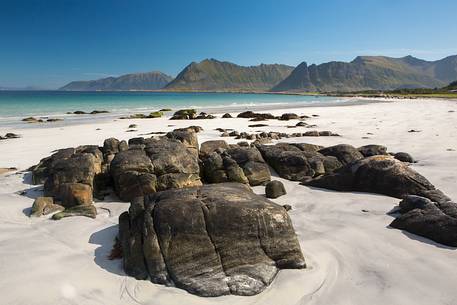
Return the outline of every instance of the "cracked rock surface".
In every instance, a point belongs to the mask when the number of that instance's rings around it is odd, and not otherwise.
[[[247,185],[236,183],[221,183],[183,189],[173,189],[160,192],[133,200],[129,211],[122,214],[119,220],[119,236],[123,250],[124,269],[126,273],[139,279],[149,279],[155,283],[174,285],[187,291],[201,296],[242,295],[254,295],[264,290],[272,281],[279,269],[298,268],[305,268],[305,263],[301,249],[289,216],[284,208],[252,192]]]

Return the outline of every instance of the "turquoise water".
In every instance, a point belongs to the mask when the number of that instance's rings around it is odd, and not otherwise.
[[[314,103],[336,102],[337,98],[331,97],[301,96],[295,95],[255,94],[211,93],[179,93],[145,92],[70,92],[48,91],[0,91],[0,124],[18,122],[22,118],[30,116],[41,117],[62,117],[66,120],[72,117],[65,113],[79,110],[87,112],[94,110],[108,110],[111,116],[135,113],[146,113],[163,108],[171,108],[175,110],[182,108],[213,109],[218,108],[237,109],[244,108],[248,109],[262,106],[285,105],[308,105]],[[99,117],[104,115],[96,115]]]

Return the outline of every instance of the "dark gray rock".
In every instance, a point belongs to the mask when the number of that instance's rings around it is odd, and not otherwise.
[[[387,155],[387,149],[386,147],[382,145],[370,144],[371,145],[367,145],[359,147],[358,150],[364,157],[368,157],[376,155]]]
[[[435,201],[449,200],[446,196],[432,185],[428,180],[405,164],[389,156],[373,156],[356,161],[341,168],[334,173],[322,176],[307,182],[306,185],[317,187],[342,191],[355,191],[377,193],[399,198],[409,195],[416,195],[425,197]]]
[[[123,252],[124,269],[126,273],[139,279],[149,278],[153,283],[168,284],[172,282],[177,287],[201,296],[218,296],[230,294],[241,295],[254,295],[265,289],[273,280],[279,269],[292,268],[305,268],[305,262],[290,219],[285,209],[252,192],[244,184],[230,183],[205,185],[193,188],[168,190],[148,196],[143,200],[134,200],[129,210],[121,215],[119,221],[119,237]]]
[[[236,117],[241,118],[249,118],[257,120],[263,120],[272,119],[276,119],[274,118],[276,117],[269,113],[256,113],[252,111],[246,111],[241,113]]]
[[[357,149],[350,145],[344,144],[341,144],[333,146],[324,148],[318,151],[322,154],[326,156],[333,156],[337,158],[343,165],[349,164],[350,163],[361,159],[364,157]]]
[[[217,183],[231,181],[233,182],[248,183],[253,186],[262,184],[270,180],[271,176],[269,169],[258,150],[254,147],[237,145],[229,145],[224,141],[210,141],[202,143],[200,156],[202,160],[202,172],[204,180],[209,183]]]
[[[181,142],[191,151],[197,156],[198,156],[199,147],[198,140],[196,132],[194,128],[183,128],[181,129],[176,129],[171,132],[167,133],[167,137],[171,139],[175,139]]]
[[[399,152],[395,154],[394,153],[394,158],[400,161],[408,163],[414,163],[416,162],[413,157],[409,154],[405,152]]]
[[[155,192],[157,187],[157,180],[154,174],[154,168],[150,159],[143,150],[135,150],[120,151],[114,158],[110,165],[110,173],[114,181],[114,189],[121,200],[125,201],[129,201],[136,197],[143,196],[147,194]]]
[[[68,208],[61,212],[54,214],[52,217],[53,220],[59,220],[66,217],[81,216],[92,218],[96,218],[97,213],[96,209],[94,205],[77,205],[79,206],[74,206],[70,208]]]
[[[279,175],[281,177],[289,180],[298,181],[305,179],[305,177],[311,177],[315,175],[315,172],[309,162],[304,152],[295,146],[284,143],[280,143],[276,145],[261,145],[257,147],[266,161]]]
[[[229,145],[223,140],[210,140],[212,141],[207,141],[202,143],[200,147],[200,158],[202,159],[208,156],[212,153],[218,150],[221,152],[229,148]]]
[[[457,247],[457,204],[450,201],[434,202],[424,197],[412,196],[406,196],[400,203],[400,211],[401,215],[392,222],[389,226],[399,229],[421,236],[428,238],[434,241],[448,246]]]
[[[195,109],[182,109],[177,111],[176,111],[170,119],[171,120],[184,120],[195,119],[197,115],[197,113]]]
[[[279,120],[284,120],[286,121],[294,119],[300,119],[300,118],[297,114],[293,113],[286,113],[282,114],[279,118]]]
[[[281,196],[286,194],[286,191],[284,186],[282,182],[275,180],[267,183],[265,189],[265,193],[267,198],[277,198]]]

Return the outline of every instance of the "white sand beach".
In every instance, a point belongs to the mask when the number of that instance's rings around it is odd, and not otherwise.
[[[198,134],[199,143],[212,139],[224,139],[232,144],[240,141],[233,138],[220,138],[220,133],[214,128],[232,128],[238,131],[279,131],[291,133],[311,130],[304,127],[290,128],[285,126],[297,124],[295,120],[287,121],[270,120],[267,127],[250,128],[248,119],[237,118],[221,119],[222,108],[216,120],[171,121],[166,118],[106,121],[55,127],[23,124],[26,128],[4,129],[1,133],[14,132],[22,137],[0,141],[0,168],[17,167],[18,171],[1,173],[0,181],[0,304],[16,305],[67,304],[89,305],[96,304],[206,305],[211,304],[332,305],[355,304],[404,305],[457,304],[457,250],[411,234],[388,227],[393,218],[387,213],[398,204],[399,199],[380,195],[361,193],[344,193],[307,187],[274,176],[284,183],[288,194],[272,201],[293,206],[289,213],[298,236],[308,267],[302,270],[282,270],[268,288],[262,293],[251,297],[229,296],[205,298],[190,294],[183,290],[136,280],[123,272],[120,260],[107,259],[117,232],[118,216],[130,206],[114,198],[96,203],[98,218],[72,217],[54,221],[48,217],[28,218],[34,198],[41,194],[42,186],[31,185],[30,176],[22,172],[56,149],[87,144],[102,145],[104,139],[111,137],[126,139],[149,133],[196,125],[203,127],[204,131]],[[282,139],[283,142],[303,142],[329,146],[342,143],[350,144],[356,147],[368,144],[385,144],[390,152],[408,152],[419,161],[411,166],[451,198],[457,200],[457,100],[418,100],[389,101],[343,106],[312,107],[267,110],[276,115],[288,112],[312,116],[305,122],[317,125],[316,130],[331,130],[342,137],[305,137]],[[130,124],[138,124],[137,132],[126,132]],[[255,193],[264,194],[264,186],[253,187]],[[26,189],[26,195],[19,194]]]

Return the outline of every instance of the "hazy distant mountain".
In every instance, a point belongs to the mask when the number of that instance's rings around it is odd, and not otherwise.
[[[457,91],[457,81],[455,81],[451,83],[447,86],[443,88],[442,89],[450,91]]]
[[[272,91],[316,91],[325,92],[371,90],[388,90],[402,88],[427,88],[442,87],[457,79],[457,56],[452,56],[436,61],[427,61],[409,56],[399,58],[395,58],[379,56],[359,56],[351,62],[331,62],[318,65],[308,65],[304,62],[297,66],[288,77],[272,89]]]
[[[33,91],[46,90],[46,89],[39,87],[32,86],[22,87],[4,87],[0,86],[0,91]]]
[[[60,88],[59,90],[72,91],[107,91],[114,90],[112,91],[121,90],[154,90],[161,89],[171,81],[173,78],[161,72],[155,71],[153,72],[128,74],[118,77],[110,77],[97,80],[85,81],[74,81]]]
[[[256,66],[241,66],[228,62],[223,62],[213,59],[207,59],[198,63],[193,62],[181,71],[176,78],[165,87],[166,90],[189,91],[265,91],[270,89],[288,76],[294,67],[278,64],[263,64]]]

